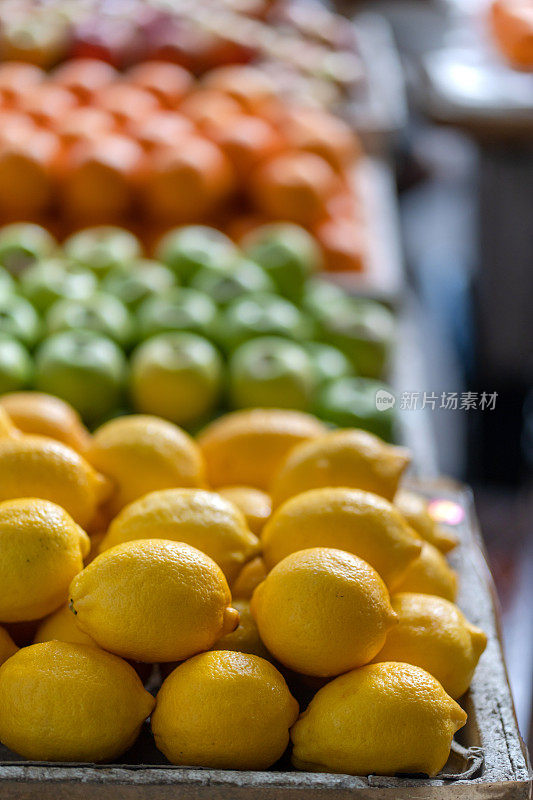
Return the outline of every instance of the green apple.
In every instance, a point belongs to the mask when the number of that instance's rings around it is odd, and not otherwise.
[[[225,351],[230,352],[243,343],[258,336],[280,336],[297,340],[304,340],[310,337],[311,331],[310,322],[294,304],[284,298],[268,293],[260,293],[249,296],[244,296],[235,300],[219,313],[212,328],[214,337]]]
[[[202,333],[212,325],[216,315],[216,304],[207,296],[191,288],[176,287],[167,291],[164,295],[151,297],[144,301],[139,308],[137,316],[141,338],[145,338],[160,333],[174,331],[189,331]]]
[[[67,331],[54,334],[43,341],[36,354],[36,373],[35,386],[40,391],[56,395],[72,405],[89,425],[96,423],[109,414],[119,405],[122,399],[126,380],[127,364],[121,349],[110,339],[90,331]]]
[[[58,249],[57,240],[44,228],[34,223],[13,223],[0,228],[0,264],[6,268],[11,274],[17,275],[31,264],[40,259],[50,257]]]
[[[209,341],[195,334],[183,332],[160,334],[149,339],[137,347],[132,356],[131,365],[131,393],[135,409],[140,412],[164,417],[179,425],[190,426],[204,421],[212,412],[220,400],[223,376],[223,364],[219,353]]]
[[[101,288],[105,291],[120,298],[130,309],[136,309],[143,301],[152,296],[165,293],[176,285],[175,277],[171,270],[159,262],[146,259],[140,259],[132,262],[130,266],[114,269],[102,279]]]
[[[317,325],[317,339],[336,347],[344,353],[354,366],[356,373],[364,377],[377,378],[383,376],[394,337],[395,325],[393,314],[384,306],[376,301],[360,298],[350,298],[341,304],[323,310]]]
[[[350,299],[348,293],[340,286],[328,280],[317,278],[312,278],[306,282],[304,289],[302,300],[302,305],[304,309],[314,317],[321,317],[327,309],[331,310],[335,306],[341,304]]]
[[[240,254],[234,243],[227,236],[217,229],[201,225],[190,225],[172,229],[161,239],[156,248],[156,258],[171,268],[182,282],[188,283],[200,269],[207,268],[220,272],[229,272]]]
[[[385,384],[371,379],[348,377],[333,381],[323,387],[319,391],[314,412],[322,419],[344,428],[362,428],[371,432],[387,441],[393,440],[393,432],[395,417],[392,404],[381,411],[376,400],[377,393],[384,393],[393,399],[390,389]]]
[[[33,363],[30,355],[27,349],[17,340],[4,334],[0,334],[0,394],[13,391],[17,391],[29,387],[32,378],[33,370]]]
[[[20,288],[22,293],[40,313],[44,312],[55,302],[60,299],[84,300],[91,296],[96,289],[97,283],[95,276],[87,269],[60,258],[41,260],[27,268],[22,274],[20,281]]]
[[[41,324],[39,316],[29,301],[22,297],[15,295],[9,295],[0,299],[0,332],[17,339],[29,348],[33,347],[36,343],[39,337],[41,330]]]
[[[256,338],[240,346],[230,358],[229,367],[230,399],[233,406],[237,408],[256,407],[273,407],[297,409],[307,411],[311,407],[316,387],[315,376],[312,362],[304,348],[294,342],[273,336]]]
[[[124,347],[131,343],[134,329],[132,317],[124,304],[118,298],[103,292],[96,292],[86,300],[74,300],[66,299],[56,301],[49,309],[45,318],[45,326],[48,334],[66,330],[72,330],[83,329],[95,331],[109,337]]]
[[[10,274],[4,267],[0,266],[0,298],[4,298],[14,293],[15,291],[15,283],[13,279]]]
[[[336,348],[322,343],[314,342],[309,342],[305,346],[312,360],[315,371],[318,384],[322,385],[331,381],[346,377],[353,376],[354,371],[352,365],[344,354]]]
[[[67,257],[92,270],[100,276],[104,275],[110,270],[117,267],[126,266],[142,256],[142,247],[136,236],[128,230],[119,227],[101,225],[79,231],[69,237],[63,244],[63,250]]]
[[[273,223],[258,227],[245,236],[241,244],[245,254],[262,266],[271,277],[280,293],[292,300],[297,301],[301,299],[307,279],[321,267],[321,251],[315,239],[302,227],[291,223]]]
[[[190,283],[191,287],[203,292],[208,295],[219,305],[224,306],[239,297],[252,293],[275,292],[275,287],[272,281],[263,269],[254,262],[248,259],[240,258],[232,270],[227,272],[222,272],[206,268],[200,269]]]

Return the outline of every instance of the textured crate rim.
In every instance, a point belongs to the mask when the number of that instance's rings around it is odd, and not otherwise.
[[[19,763],[0,766],[0,799],[52,798],[74,800],[78,798],[162,798],[179,797],[225,800],[232,798],[261,798],[267,800],[302,798],[306,792],[317,799],[347,800],[354,797],[390,800],[401,797],[407,800],[468,798],[474,800],[489,798],[525,800],[531,797],[531,769],[526,750],[519,733],[501,648],[498,615],[494,589],[485,558],[469,490],[447,481],[413,482],[413,487],[427,496],[449,499],[459,503],[465,512],[465,520],[455,528],[461,542],[450,558],[460,577],[459,604],[469,619],[484,629],[488,636],[487,648],[480,661],[471,687],[463,702],[470,718],[464,745],[482,747],[484,754],[484,767],[479,777],[450,781],[441,777],[430,779],[412,777],[350,776],[325,773],[232,771],[174,767],[166,765],[145,768],[141,765],[89,766]]]

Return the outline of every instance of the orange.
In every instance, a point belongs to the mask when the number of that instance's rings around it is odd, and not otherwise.
[[[329,219],[319,224],[314,230],[315,235],[323,250],[325,268],[329,271],[338,272],[362,272],[365,268],[367,257],[367,244],[362,225],[355,220],[345,219]]]
[[[314,153],[298,152],[288,152],[273,157],[259,166],[252,176],[251,195],[256,207],[268,216],[307,225],[311,225],[326,214],[326,201],[339,190],[338,177],[330,165],[322,158]]]
[[[495,0],[490,8],[490,19],[494,35],[498,45],[505,56],[513,65],[520,69],[529,70],[533,69],[533,10],[530,0]]]
[[[200,88],[184,99],[180,106],[180,112],[184,114],[192,120],[202,129],[208,128],[211,124],[215,124],[232,116],[242,114],[242,108],[238,102],[229,96],[220,91]]]
[[[164,108],[175,109],[184,96],[188,93],[193,84],[193,76],[181,66],[167,62],[154,60],[145,62],[130,68],[126,75],[126,79],[130,85],[136,86],[153,94]]]
[[[68,152],[63,163],[61,186],[63,209],[69,216],[86,223],[109,222],[117,221],[127,214],[130,209],[134,185],[143,163],[143,151],[139,144],[127,137],[115,134],[108,134],[95,141],[81,141]]]
[[[54,122],[54,130],[60,137],[63,144],[69,146],[85,140],[96,140],[111,132],[115,129],[115,121],[111,114],[99,108],[88,106],[73,109]]]
[[[169,223],[191,221],[203,218],[210,213],[228,197],[233,187],[233,175],[231,165],[219,147],[206,139],[196,136],[189,136],[178,146],[163,148],[153,155],[144,186],[146,208],[152,218],[165,220]]]
[[[166,110],[162,110],[148,115],[145,119],[132,121],[128,128],[128,133],[139,142],[148,153],[163,146],[178,145],[185,137],[194,132],[193,122],[185,116],[175,112]]]
[[[37,132],[26,141],[0,146],[0,214],[11,218],[28,219],[37,217],[46,212],[50,206],[53,196],[52,172],[54,163],[59,151],[59,142],[55,134],[45,130]]]
[[[38,124],[47,127],[53,127],[56,120],[69,112],[78,105],[75,95],[65,88],[48,83],[43,83],[28,91],[20,98],[18,105],[21,110],[28,115]]]
[[[214,69],[204,76],[202,83],[205,87],[223,92],[237,101],[245,111],[258,114],[270,112],[272,108],[278,106],[277,91],[276,85],[264,71],[256,67],[245,65],[231,65]]]
[[[14,110],[2,110],[0,112],[0,146],[17,146],[19,143],[28,141],[31,136],[35,135],[37,129],[35,124],[32,119],[21,112]]]
[[[326,112],[317,109],[307,108],[296,108],[288,111],[280,126],[288,141],[296,149],[314,153],[325,159],[336,171],[341,172],[355,162],[361,151],[361,146],[356,134],[345,121]]]
[[[225,119],[221,122],[213,124],[207,133],[221,148],[232,163],[239,175],[246,179],[250,171],[263,160],[270,157],[279,152],[283,145],[283,139],[271,124],[259,117],[245,114]]]
[[[0,97],[4,106],[10,106],[15,104],[20,96],[42,83],[45,78],[45,72],[35,65],[18,61],[6,61],[0,65]]]
[[[80,103],[90,103],[96,92],[115,81],[118,76],[117,71],[109,64],[99,59],[87,58],[79,58],[67,61],[55,69],[51,76],[54,84],[69,89],[78,99]]]
[[[117,82],[104,87],[96,93],[95,104],[111,113],[119,126],[125,126],[132,121],[144,119],[148,115],[155,112],[160,106],[153,94],[138,87]]]

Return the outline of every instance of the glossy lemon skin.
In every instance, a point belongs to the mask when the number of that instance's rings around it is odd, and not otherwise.
[[[230,590],[221,570],[208,556],[189,545],[166,540],[150,539],[124,543],[107,550],[92,561],[72,582],[70,589],[70,607],[77,616],[76,624],[100,646],[123,657],[149,663],[184,660],[199,652],[209,649],[220,636],[234,629],[238,623],[238,612],[232,608]]]
[[[83,558],[89,552],[90,542],[87,535],[61,507],[49,501],[31,498],[0,502],[0,622],[20,622],[39,619],[53,611],[66,601],[70,582],[74,576],[83,569]]]
[[[146,415],[130,415],[111,420],[96,431],[86,452],[87,459],[98,470],[111,480],[115,490],[108,504],[109,515],[114,516],[125,506],[150,492],[162,489],[180,487],[205,488],[205,467],[202,455],[193,439],[179,427],[165,420]]]
[[[43,393],[33,391],[9,393],[4,395],[0,399],[0,405],[6,412],[17,429],[25,434],[42,435],[62,442],[82,454],[90,442],[90,435],[74,408],[59,398]]]
[[[79,628],[76,622],[76,617],[70,609],[68,604],[64,604],[51,614],[41,621],[35,635],[33,643],[39,643],[56,640],[57,641],[97,646],[95,642]]]
[[[387,444],[376,436],[360,429],[346,429],[333,431],[311,441],[299,445],[292,450],[273,478],[271,486],[271,491],[274,507],[297,494],[313,488],[332,487],[345,487],[361,489],[377,494],[392,502],[401,477],[411,460],[406,449]]]
[[[456,605],[440,597],[425,594],[401,593],[392,596],[391,602],[400,622],[389,631],[384,646],[373,662],[392,661],[405,662],[423,668],[437,679],[449,695],[455,699],[461,697],[470,685],[478,661],[486,646],[487,638],[484,632],[469,622]]]
[[[236,629],[217,640],[211,649],[214,650],[227,650],[252,654],[268,659],[272,659],[262,641],[256,624],[250,609],[250,603],[246,600],[238,599],[232,601],[232,605],[239,613],[239,624]]]
[[[104,477],[93,469],[81,455],[63,443],[44,437],[27,435],[14,438],[0,438],[0,501],[24,497],[35,497],[51,501],[63,507],[79,525],[85,528],[96,513],[99,505],[107,499],[111,491],[111,485]]]
[[[466,714],[431,675],[418,667],[395,661],[365,666],[342,675],[320,689],[291,731],[293,747],[293,763],[296,769],[357,775],[393,775],[397,773],[424,773],[434,777],[447,761],[454,733],[466,723]]]
[[[250,529],[255,535],[259,537],[272,512],[272,505],[271,500],[268,494],[252,487],[246,486],[226,486],[218,489],[218,493],[236,505],[244,515]]]
[[[233,412],[222,417],[207,426],[200,434],[197,440],[206,461],[209,486],[216,487],[245,485],[268,492],[273,476],[287,455],[295,446],[325,433],[327,429],[317,418],[303,412],[279,409],[263,409],[258,408]]]
[[[458,543],[457,537],[449,531],[436,523],[429,513],[427,503],[420,495],[404,490],[399,490],[394,499],[394,503],[402,515],[418,536],[436,547],[445,554],[452,550]]]
[[[10,749],[28,759],[42,761],[98,762],[117,758],[133,744],[144,720],[150,715],[155,703],[151,695],[145,691],[134,669],[121,659],[92,646],[54,641],[32,645],[21,650],[0,668],[0,740]]]
[[[268,569],[291,553],[311,547],[330,547],[350,552],[368,562],[379,574],[389,588],[393,588],[413,561],[420,555],[422,545],[397,510],[382,497],[365,491],[337,487],[309,490],[290,499],[278,508],[265,527],[262,537],[263,557]]]
[[[198,655],[176,668],[164,682],[157,696],[157,702],[151,723],[157,746],[173,764],[239,770],[264,770],[276,762],[284,752],[289,741],[289,729],[298,716],[298,704],[291,695],[283,678],[273,665],[258,656],[227,651],[214,651]]]
[[[266,577],[268,572],[262,556],[256,556],[243,567],[236,579],[231,585],[232,597],[240,599],[250,600],[256,588]]]
[[[399,582],[395,587],[395,592],[412,592],[440,596],[454,603],[457,593],[457,576],[455,572],[450,566],[441,551],[428,542],[423,542],[421,555],[411,563]]]
[[[280,663],[296,672],[311,676],[328,677],[340,674],[370,661],[383,646],[387,632],[397,621],[386,586],[375,570],[361,559],[346,552],[329,548],[312,548],[291,554],[273,568],[263,583],[258,586],[252,597],[251,608],[262,640],[267,648]]]
[[[249,529],[243,514],[233,503],[216,493],[197,489],[167,489],[150,493],[125,507],[112,522],[108,531],[100,545],[101,552],[126,541],[155,538],[183,542],[197,548],[212,558],[220,567],[229,581],[235,579],[245,563],[259,551],[259,540]]]

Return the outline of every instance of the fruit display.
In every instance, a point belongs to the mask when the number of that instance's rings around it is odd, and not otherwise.
[[[256,67],[247,65],[224,66],[210,71],[198,80],[180,66],[159,61],[144,62],[122,74],[94,58],[68,61],[49,74],[24,62],[0,62],[0,221],[30,219],[67,232],[95,223],[117,223],[135,229],[149,244],[167,228],[175,224],[207,222],[238,238],[261,223],[286,221],[301,224],[313,233],[320,245],[325,267],[331,271],[360,272],[368,267],[368,195],[361,187],[362,150],[358,137],[349,124],[327,110],[280,96],[276,81]]]
[[[127,229],[100,225],[73,233],[60,247],[45,230],[34,224],[15,223],[0,230],[0,392],[13,392],[30,387],[68,401],[91,427],[126,408],[160,416],[193,430],[225,408],[283,407],[312,412],[334,425],[363,427],[389,440],[394,437],[394,411],[376,409],[375,393],[384,387],[396,328],[392,311],[374,300],[355,297],[320,275],[322,250],[307,230],[293,223],[272,223],[250,230],[238,245],[220,231],[203,225],[182,226],[169,231],[155,244],[152,258],[146,257],[141,242]],[[33,410],[27,407],[28,423]]]
[[[299,0],[253,0],[249,2],[209,0],[193,3],[169,3],[162,0],[134,0],[125,4],[119,0],[99,0],[60,2],[44,0],[4,0],[0,9],[0,47],[3,58],[28,62],[48,69],[70,57],[97,58],[119,69],[153,58],[178,64],[198,74],[221,65],[254,62],[272,74],[286,91],[306,94],[323,103],[335,103],[366,82],[355,26],[318,3]]]
[[[489,19],[494,39],[499,49],[512,66],[519,70],[533,71],[533,11],[529,0],[493,0],[489,7]]]
[[[70,405],[43,393],[20,392],[0,396],[0,741],[7,751],[34,761],[91,763],[119,761],[144,731],[171,765],[217,769],[264,770],[291,761],[293,769],[354,775],[439,774],[448,760],[453,736],[468,720],[461,704],[488,639],[442,591],[447,578],[455,590],[456,576],[445,555],[458,542],[435,523],[422,496],[400,488],[410,452],[353,427],[332,433],[319,419],[301,411],[278,408],[236,410],[210,423],[194,438],[170,421],[138,413],[114,418],[90,434]]]

